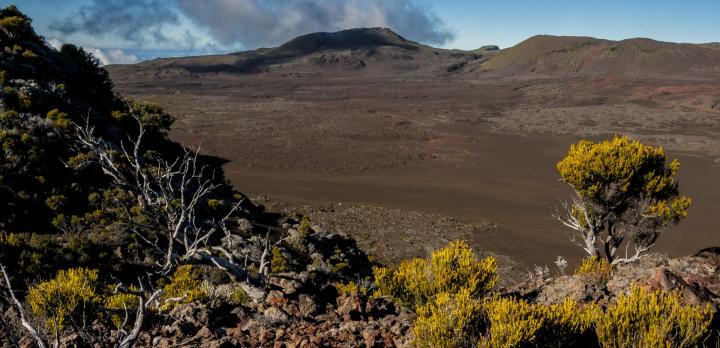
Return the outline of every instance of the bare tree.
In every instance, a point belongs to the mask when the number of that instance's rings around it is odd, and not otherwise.
[[[603,222],[598,220],[593,214],[588,212],[588,208],[583,204],[581,198],[577,197],[573,197],[572,202],[561,202],[563,209],[562,213],[558,210],[552,215],[564,225],[572,229],[572,233],[570,239],[579,246],[587,253],[589,257],[594,257],[598,256],[600,252],[597,237],[599,231],[602,227]]]
[[[214,182],[214,174],[207,172],[208,168],[198,163],[199,152],[185,149],[183,154],[172,162],[158,157],[148,162],[142,151],[142,144],[145,131],[140,116],[133,114],[138,126],[137,136],[133,139],[128,139],[129,147],[124,141],[118,148],[94,134],[94,130],[87,117],[83,126],[76,125],[77,139],[81,149],[92,151],[97,157],[96,161],[102,169],[112,180],[112,184],[136,195],[139,206],[151,220],[151,228],[158,228],[162,230],[163,240],[152,240],[147,234],[147,225],[128,221],[129,228],[155,250],[161,253],[157,266],[163,275],[169,274],[180,264],[204,264],[213,265],[223,270],[235,280],[247,282],[247,271],[245,267],[235,262],[230,251],[225,246],[211,243],[212,239],[220,232],[230,235],[228,224],[230,217],[241,207],[242,199],[234,204],[222,218],[206,221],[198,216],[199,205],[211,195],[221,185]]]
[[[9,296],[11,300],[15,306],[19,314],[22,326],[35,340],[39,348],[46,348],[47,346],[45,341],[39,333],[39,332],[27,319],[24,307],[23,308],[22,304],[17,298],[8,274],[4,266],[5,265],[0,264],[0,273],[2,273]],[[55,346],[57,346],[59,342],[56,340]]]
[[[131,348],[141,331],[144,319],[150,304],[158,300],[162,294],[162,290],[156,290],[147,298],[142,279],[138,278],[139,291],[135,291],[120,283],[116,286],[115,291],[118,293],[122,293],[134,295],[138,298],[138,306],[135,321],[133,325],[133,329],[129,332],[127,332],[123,329],[129,320],[129,315],[126,314],[125,319],[116,334],[119,339],[118,348]]]
[[[612,214],[602,212],[602,208],[596,206],[579,195],[575,195],[570,202],[561,202],[562,209],[555,212],[553,216],[564,225],[572,230],[570,239],[584,250],[589,257],[598,257],[604,254],[606,259],[613,264],[632,262],[638,259],[650,249],[666,226],[660,218],[651,214],[647,214],[649,202],[641,202],[628,209],[619,217]],[[624,245],[624,257],[618,253]]]
[[[114,145],[96,135],[88,117],[82,125],[75,125],[78,151],[91,151],[95,156],[94,160],[111,180],[112,185],[136,195],[138,205],[151,222],[140,224],[128,219],[127,226],[155,252],[157,261],[151,272],[158,276],[168,276],[181,264],[202,264],[211,265],[224,271],[244,289],[251,299],[262,299],[265,294],[261,279],[252,278],[247,270],[248,264],[247,257],[242,265],[235,261],[230,246],[215,242],[218,233],[223,233],[229,238],[231,234],[229,220],[241,207],[242,199],[233,204],[223,216],[210,219],[200,216],[199,207],[221,186],[214,181],[214,173],[209,173],[208,168],[198,163],[199,150],[192,151],[187,149],[175,160],[169,161],[162,158],[148,159],[143,152],[144,126],[139,116],[131,111],[138,127],[137,135],[118,145]],[[121,284],[115,290],[137,296],[140,304],[138,308],[133,330],[122,337],[120,347],[130,347],[141,330],[148,304],[158,300],[162,293],[158,291],[148,294],[140,281],[140,291],[133,291]],[[271,246],[266,235],[265,241],[257,248],[263,253],[259,263],[261,277],[267,273],[267,257]]]
[[[159,304],[163,291],[149,289],[144,285],[152,282],[152,277],[164,277],[173,273],[182,264],[202,264],[214,266],[222,270],[238,283],[252,299],[261,300],[265,295],[263,283],[268,271],[270,250],[276,243],[269,242],[269,233],[259,242],[250,242],[251,249],[241,264],[236,261],[233,256],[230,220],[241,209],[242,200],[235,201],[222,216],[211,217],[201,212],[201,207],[222,186],[216,182],[213,172],[199,162],[199,150],[192,151],[184,148],[176,160],[169,161],[163,158],[146,156],[143,147],[143,140],[146,133],[142,120],[131,109],[131,114],[138,126],[137,134],[118,144],[114,144],[96,135],[88,116],[82,124],[75,124],[76,150],[94,154],[89,161],[95,162],[109,178],[112,186],[132,194],[135,200],[134,207],[141,210],[147,221],[139,222],[133,221],[131,213],[124,217],[123,225],[147,245],[155,260],[154,264],[148,265],[147,279],[138,279],[138,290],[133,290],[118,280],[115,292],[137,296],[138,304],[130,332],[124,329],[131,319],[127,308],[124,323],[114,334],[119,347],[127,348],[133,345],[141,331],[150,306],[154,303]],[[27,320],[25,309],[16,297],[5,269],[0,265],[12,301],[20,315],[22,326],[37,342],[41,348],[45,348],[48,344],[39,331]],[[250,276],[248,255],[255,253],[262,255],[257,261],[259,271],[257,276]],[[59,333],[55,338],[55,346],[59,345]],[[123,207],[124,211],[130,212],[130,207]]]

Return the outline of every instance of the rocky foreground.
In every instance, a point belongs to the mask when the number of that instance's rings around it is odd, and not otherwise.
[[[264,301],[250,301],[241,306],[222,305],[218,307],[198,302],[179,305],[166,315],[157,315],[150,327],[139,336],[138,347],[173,347],[184,346],[229,347],[239,346],[258,347],[405,347],[413,345],[413,326],[414,315],[387,298],[375,298],[359,293],[340,293],[335,286],[329,285],[317,288],[308,272],[287,272],[273,275],[268,284],[270,290]],[[566,275],[550,278],[535,277],[513,288],[504,290],[504,295],[521,297],[539,304],[561,304],[568,296],[580,303],[607,305],[613,302],[620,294],[628,294],[633,284],[649,290],[680,291],[688,305],[710,305],[716,312],[720,303],[720,276],[720,250],[712,248],[703,250],[692,256],[674,259],[658,254],[649,254],[634,262],[615,266],[608,278],[600,279],[583,275]],[[74,347],[76,336],[64,339],[61,346]],[[33,347],[32,341],[26,339],[19,344],[24,347]],[[94,327],[99,333],[102,327]]]

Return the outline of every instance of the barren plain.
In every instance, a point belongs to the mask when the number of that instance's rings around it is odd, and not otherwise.
[[[555,166],[573,143],[583,138],[604,139],[620,133],[667,149],[669,157],[681,159],[680,190],[694,199],[689,217],[662,236],[655,249],[673,256],[687,255],[709,245],[720,245],[720,183],[720,83],[715,74],[720,50],[705,48],[697,52],[710,68],[703,73],[678,73],[674,66],[664,76],[661,67],[640,76],[584,69],[600,64],[579,53],[567,59],[572,50],[588,51],[588,43],[558,38],[562,44],[544,42],[538,47],[552,47],[552,51],[528,52],[530,64],[511,62],[506,69],[496,66],[520,54],[516,49],[482,52],[440,50],[420,45],[413,49],[387,41],[379,45],[362,42],[360,47],[324,47],[316,42],[313,49],[257,65],[267,51],[252,53],[250,58],[219,56],[224,66],[208,58],[153,61],[133,66],[116,66],[108,68],[119,92],[129,97],[156,101],[177,117],[171,137],[186,145],[201,146],[203,151],[227,159],[225,170],[235,187],[266,205],[308,213],[314,222],[357,237],[361,244],[386,263],[412,256],[423,256],[448,240],[459,238],[471,241],[478,248],[514,260],[513,268],[522,272],[537,264],[550,266],[559,254],[574,262],[583,255],[567,238],[568,231],[550,215],[572,191],[560,181]],[[653,58],[670,43],[654,45],[632,43],[640,52],[640,61]],[[551,69],[550,59],[577,65],[570,71]],[[594,44],[622,51],[627,43],[603,41]],[[246,71],[250,60],[254,70]]]

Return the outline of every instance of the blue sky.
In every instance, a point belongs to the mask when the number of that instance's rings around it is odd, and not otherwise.
[[[677,1],[655,0],[592,0],[482,1],[448,0],[436,2],[434,7],[439,15],[454,27],[458,34],[455,40],[447,44],[452,47],[465,48],[472,47],[484,42],[489,43],[495,42],[504,47],[515,44],[533,35],[540,34],[586,36],[617,40],[638,37],[645,37],[663,41],[701,43],[720,41],[720,0],[693,0]]]
[[[295,36],[314,31],[333,31],[349,27],[372,26],[388,26],[406,37],[438,47],[471,49],[490,44],[508,47],[536,34],[592,36],[614,40],[637,37],[645,37],[665,41],[698,43],[720,41],[720,0],[675,1],[617,0],[592,1],[580,0],[491,1],[475,0],[207,0],[32,0],[11,1],[0,0],[0,6],[15,4],[33,19],[38,32],[54,43],[71,42],[85,47],[106,63],[131,62],[162,56],[220,53],[277,45]]]

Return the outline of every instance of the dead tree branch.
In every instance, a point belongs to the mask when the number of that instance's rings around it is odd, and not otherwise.
[[[35,340],[39,348],[46,348],[47,346],[44,340],[40,335],[35,327],[27,320],[25,312],[21,302],[17,298],[14,291],[8,274],[4,266],[5,265],[0,264],[0,272],[4,276],[5,283],[11,299],[19,313],[22,325],[26,330]]]

